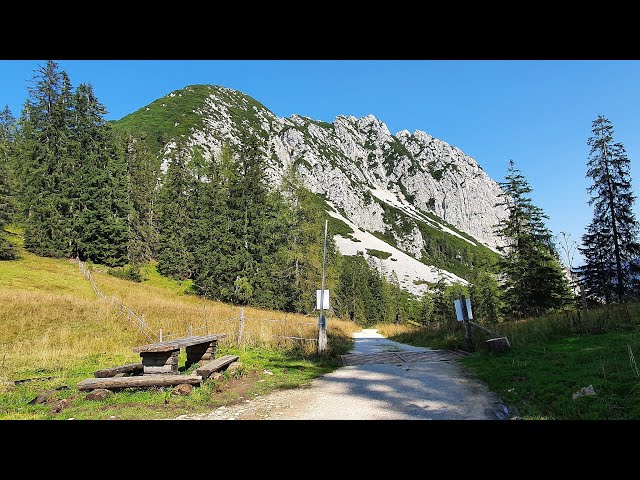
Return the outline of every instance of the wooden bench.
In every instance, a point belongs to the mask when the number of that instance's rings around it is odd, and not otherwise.
[[[143,366],[140,362],[99,370],[94,372],[94,377],[99,378],[104,378],[113,377],[119,374],[130,374],[135,375],[143,373]]]
[[[77,384],[78,390],[91,390],[100,388],[109,389],[115,389],[137,387],[166,386],[173,386],[183,384],[200,385],[203,379],[198,375],[172,375],[147,375],[128,377],[90,378],[82,381]]]
[[[238,360],[239,357],[234,355],[226,355],[219,358],[208,362],[201,366],[195,372],[202,377],[203,381],[207,379],[213,373],[223,369],[228,366],[232,363]]]
[[[224,334],[214,334],[202,336],[191,336],[168,341],[161,342],[134,347],[133,351],[139,353],[142,359],[143,375],[168,374],[178,375],[178,356],[181,348],[185,348],[187,357],[185,367],[187,368],[196,363],[201,363],[215,359],[215,351],[218,340],[227,336]]]

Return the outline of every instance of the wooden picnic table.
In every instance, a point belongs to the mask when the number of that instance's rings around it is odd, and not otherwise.
[[[142,359],[143,375],[156,374],[178,374],[178,357],[181,348],[185,348],[187,357],[185,369],[196,363],[201,363],[215,359],[215,351],[218,340],[227,336],[224,334],[213,334],[202,336],[192,336],[166,341],[134,347],[133,351],[139,353]]]

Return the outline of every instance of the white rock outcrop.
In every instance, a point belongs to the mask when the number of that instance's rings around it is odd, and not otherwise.
[[[384,203],[401,212],[409,221],[419,220],[475,245],[474,241],[449,228],[447,223],[493,249],[500,243],[493,230],[497,222],[506,216],[506,209],[498,206],[501,189],[497,183],[487,175],[474,159],[465,154],[461,150],[418,130],[411,133],[405,129],[393,136],[385,124],[372,115],[359,118],[352,116],[337,116],[331,124],[297,115],[281,119],[261,105],[249,107],[248,98],[240,92],[221,87],[211,87],[211,93],[197,113],[203,116],[202,126],[192,131],[189,140],[191,144],[201,146],[206,156],[210,158],[218,153],[223,143],[239,144],[241,131],[249,131],[261,140],[261,147],[269,160],[269,168],[265,173],[271,182],[277,183],[292,163],[309,189],[326,197],[348,221],[364,231],[385,233],[391,231],[399,249],[418,262],[424,243],[421,231],[414,226],[401,235],[385,220]],[[420,278],[408,278],[406,285],[413,285],[414,280],[432,280],[435,274]],[[348,255],[351,248],[342,240],[337,244]],[[445,278],[455,281],[459,278],[448,272],[442,272]],[[403,272],[396,272],[400,278],[405,279]],[[441,221],[427,214],[435,214]]]

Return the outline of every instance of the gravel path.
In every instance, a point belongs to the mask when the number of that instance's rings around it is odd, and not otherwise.
[[[501,419],[506,417],[502,412],[503,407],[499,398],[482,383],[471,376],[456,361],[431,361],[423,362],[346,366],[312,381],[309,387],[292,390],[278,391],[262,397],[258,396],[243,403],[227,407],[221,407],[210,413],[190,416],[184,415],[177,419],[200,419],[204,420],[227,419],[256,419],[351,420],[374,419]],[[381,353],[391,351],[429,351],[429,349],[398,343],[387,339],[371,328],[355,334],[355,346],[351,353],[362,354]]]

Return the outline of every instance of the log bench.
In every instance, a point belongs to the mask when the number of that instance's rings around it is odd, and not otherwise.
[[[104,378],[113,377],[119,374],[126,374],[137,375],[143,373],[143,366],[140,362],[99,370],[94,372],[94,377],[99,378]]]
[[[232,363],[238,360],[239,357],[234,355],[226,355],[219,358],[208,362],[201,366],[195,372],[202,377],[203,381],[209,378],[211,374],[227,367]]]
[[[90,378],[82,381],[77,384],[78,390],[90,390],[102,388],[111,390],[116,389],[137,387],[166,386],[175,386],[181,384],[201,385],[202,377],[198,375],[141,375],[143,376],[124,377]]]
[[[191,336],[168,341],[161,342],[134,347],[133,351],[139,353],[142,359],[143,375],[154,375],[158,374],[169,375],[178,375],[178,356],[181,348],[185,348],[187,358],[185,366],[187,368],[196,363],[202,363],[215,359],[215,351],[218,340],[227,336],[224,334],[214,334],[202,336]]]

